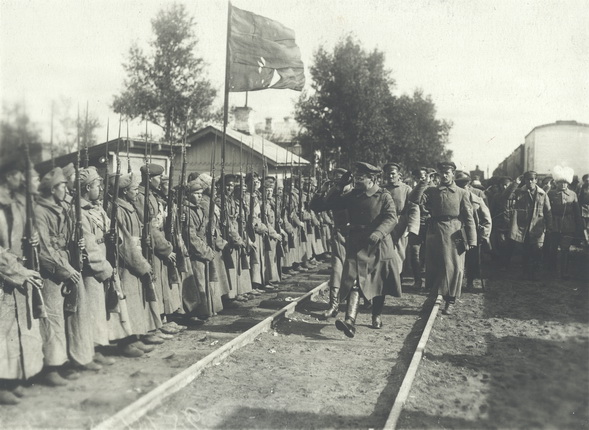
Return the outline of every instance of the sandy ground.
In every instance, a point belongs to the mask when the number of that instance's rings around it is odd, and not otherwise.
[[[484,294],[479,283],[474,292],[464,293],[453,316],[439,315],[397,428],[550,428],[589,428],[589,263],[586,252],[575,254],[575,278],[565,281],[546,271],[539,282],[523,281],[517,269],[504,273],[490,266]],[[408,289],[401,300],[387,298],[383,330],[370,329],[370,310],[363,309],[358,317],[358,334],[352,341],[334,328],[334,320],[322,321],[317,317],[326,306],[324,297],[305,305],[270,332],[262,335],[218,365],[206,370],[199,378],[155,409],[133,428],[265,428],[269,429],[346,428],[379,428],[383,427],[432,305],[425,292]],[[328,278],[325,264],[317,272],[303,275],[281,286],[281,292],[269,294],[181,334],[141,359],[118,359],[116,364],[95,374],[86,374],[61,390],[31,384],[21,405],[0,408],[0,428],[89,428],[279,309],[294,296],[309,290]]]

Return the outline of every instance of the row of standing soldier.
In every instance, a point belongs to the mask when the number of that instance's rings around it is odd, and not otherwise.
[[[216,182],[210,174],[191,173],[183,186],[171,187],[162,181],[164,168],[145,159],[139,174],[122,172],[117,148],[117,169],[105,182],[95,167],[82,167],[79,156],[77,164],[54,168],[39,179],[26,156],[22,161],[19,155],[1,160],[0,215],[3,219],[0,241],[0,274],[2,282],[2,349],[8,353],[0,358],[0,403],[17,404],[23,392],[19,382],[36,376],[40,382],[53,386],[65,385],[85,370],[96,371],[113,363],[112,346],[116,346],[117,353],[129,357],[139,357],[186,327],[183,323],[202,321],[235,304],[274,289],[277,282],[291,274],[311,268],[329,251],[332,221],[328,214],[317,215],[308,209],[308,199],[314,188],[314,179],[292,176],[284,181],[263,174],[227,175]]]

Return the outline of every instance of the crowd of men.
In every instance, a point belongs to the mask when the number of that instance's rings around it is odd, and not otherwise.
[[[356,316],[362,299],[371,307],[373,328],[380,329],[385,296],[402,297],[402,273],[414,279],[414,289],[425,288],[445,298],[444,314],[451,315],[466,276],[465,289],[474,288],[474,280],[481,277],[481,249],[488,251],[507,266],[516,243],[523,244],[524,272],[532,278],[542,257],[554,262],[559,254],[561,275],[567,277],[569,246],[585,228],[589,217],[589,180],[586,174],[577,194],[570,187],[571,178],[555,178],[553,189],[545,191],[537,185],[537,174],[528,171],[519,179],[499,178],[484,191],[452,162],[440,162],[436,169],[422,167],[403,178],[403,166],[389,162],[381,168],[359,161],[351,171],[336,167],[320,185],[312,175],[294,175],[284,178],[255,174],[227,174],[215,180],[211,174],[192,172],[182,186],[170,188],[163,166],[147,162],[136,173],[114,173],[102,178],[95,167],[56,166],[41,178],[19,154],[0,163],[0,404],[17,404],[24,393],[20,382],[35,376],[40,383],[58,387],[79,376],[81,371],[96,371],[115,361],[103,348],[115,346],[120,356],[139,357],[186,328],[185,324],[214,317],[218,312],[275,289],[280,280],[314,267],[319,259],[331,258],[330,302],[323,318],[337,317],[340,303],[346,302],[346,316],[336,321],[336,327],[349,337],[354,337]]]

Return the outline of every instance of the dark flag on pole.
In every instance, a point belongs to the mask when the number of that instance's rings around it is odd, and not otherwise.
[[[295,42],[295,32],[276,21],[230,5],[230,11],[228,41],[229,92],[238,92],[268,89],[290,89],[301,91],[305,83],[304,68],[300,51]]]

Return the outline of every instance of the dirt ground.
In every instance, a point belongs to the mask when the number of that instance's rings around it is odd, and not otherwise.
[[[455,315],[448,317],[440,315],[435,324],[411,392],[398,424],[398,428],[460,428],[464,429],[529,428],[572,429],[589,428],[589,276],[589,262],[586,253],[576,251],[574,258],[574,278],[563,282],[555,273],[543,272],[540,281],[523,281],[518,271],[503,272],[491,266],[485,292],[480,289],[471,294],[464,294]]]
[[[478,282],[474,292],[464,293],[453,316],[438,316],[408,400],[399,420],[398,428],[558,428],[589,428],[589,262],[586,253],[576,252],[574,278],[563,282],[552,273],[544,272],[540,281],[523,281],[516,267],[507,273],[488,266],[485,293]],[[370,310],[363,309],[358,317],[358,334],[352,341],[334,328],[334,320],[322,321],[318,318],[327,298],[306,304],[274,329],[205,372],[187,387],[171,397],[132,428],[265,428],[269,429],[346,428],[383,428],[432,303],[424,292],[410,290],[411,278],[404,282],[406,294],[401,300],[387,299],[382,330],[370,329]],[[297,294],[302,294],[328,278],[326,264],[316,272],[302,275],[282,285],[279,292],[271,293],[181,334],[140,359],[119,358],[116,364],[95,374],[85,374],[65,388],[57,389],[31,384],[21,405],[14,407],[0,407],[0,428],[89,428],[279,309]]]

